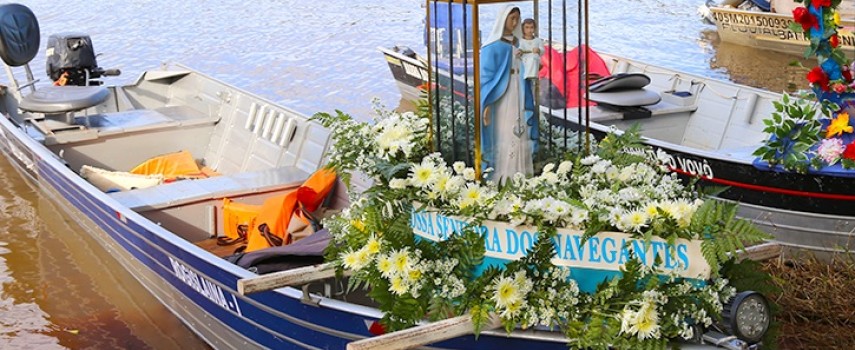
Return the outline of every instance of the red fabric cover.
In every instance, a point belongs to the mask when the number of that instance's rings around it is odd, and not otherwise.
[[[583,45],[565,53],[561,53],[547,45],[544,53],[541,57],[541,68],[539,72],[539,78],[548,80],[551,79],[552,83],[565,98],[566,104],[566,108],[572,108],[582,105],[579,100],[578,93],[581,87],[579,81],[580,70],[584,71],[584,65],[579,65],[579,48],[587,49],[589,60],[589,66],[588,68],[589,76],[596,77],[603,77],[611,75],[603,59],[592,49]],[[595,103],[589,101],[588,105],[595,105]],[[566,68],[564,63],[566,59]],[[582,97],[584,100],[584,93]]]

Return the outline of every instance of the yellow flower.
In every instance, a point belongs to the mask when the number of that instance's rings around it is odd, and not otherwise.
[[[631,226],[635,227],[639,227],[644,225],[647,223],[648,217],[647,213],[643,211],[635,211],[629,214],[629,221]]]
[[[450,179],[449,175],[444,173],[439,173],[441,174],[438,174],[434,183],[434,190],[440,193],[443,193],[447,191],[447,186],[448,182]]]
[[[409,280],[414,282],[418,280],[421,277],[422,273],[421,271],[417,269],[412,269],[414,270],[410,270],[408,275],[409,279]]]
[[[428,186],[435,175],[436,168],[429,164],[417,164],[412,167],[411,174],[412,177],[411,182],[414,186],[419,187],[424,187]]]
[[[645,303],[638,312],[635,319],[636,323],[633,328],[637,331],[638,337],[642,340],[650,338],[657,338],[659,335],[659,331],[660,327],[658,323],[658,313],[655,307],[652,303],[645,302]]]
[[[356,265],[353,267],[356,269],[360,269],[367,265],[370,261],[371,257],[367,250],[363,248],[355,252],[356,256]]]
[[[378,258],[377,265],[378,270],[380,271],[382,275],[388,277],[392,275],[391,271],[393,267],[393,263],[390,257],[386,256],[380,256],[382,257]]]
[[[650,202],[645,206],[644,211],[648,217],[653,218],[657,217],[659,214],[658,207],[658,203],[656,202]]]
[[[352,226],[358,230],[364,232],[365,229],[365,225],[362,220],[356,219],[354,219],[350,221],[351,226]]]
[[[373,237],[368,240],[368,241],[365,246],[369,254],[373,255],[379,252],[381,248],[381,244],[379,240],[374,237]]]
[[[358,262],[358,258],[356,252],[349,252],[345,254],[344,254],[342,258],[345,267],[349,269],[353,269],[353,268]]]
[[[830,138],[836,136],[840,136],[844,133],[853,133],[853,127],[849,125],[849,114],[845,112],[840,112],[831,122],[828,127],[827,131],[826,138]]]
[[[839,26],[841,23],[840,13],[835,11],[833,15],[833,20],[835,25]]]
[[[516,316],[520,311],[522,307],[522,304],[520,300],[517,300],[506,306],[508,307],[501,313],[501,317],[510,318]]]
[[[484,194],[483,190],[478,185],[474,184],[469,184],[463,192],[461,196],[462,197],[458,206],[462,209],[474,205],[479,204],[482,199]]]
[[[404,281],[400,276],[394,276],[391,280],[390,289],[393,293],[397,295],[401,295],[407,292],[408,291],[408,287]]]
[[[401,251],[397,252],[392,256],[392,260],[394,268],[397,273],[404,273],[410,269],[409,254],[405,249]]]
[[[351,251],[344,254],[342,258],[343,263],[345,268],[353,270],[359,270],[363,268],[370,260],[367,252],[365,249],[361,249],[357,251]]]
[[[497,307],[502,308],[506,308],[510,307],[521,299],[519,287],[513,280],[507,277],[503,277],[498,282],[496,286],[496,294],[493,296]]]

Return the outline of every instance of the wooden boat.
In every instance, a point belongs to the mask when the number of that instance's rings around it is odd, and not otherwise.
[[[811,42],[801,33],[795,33],[789,29],[790,24],[794,23],[792,12],[782,8],[779,12],[750,11],[730,6],[724,6],[713,3],[711,4],[703,5],[699,11],[707,21],[715,25],[719,36],[722,41],[752,47],[797,55],[803,55]],[[852,12],[844,12],[841,16],[841,25],[849,32],[840,34],[840,43],[842,49],[850,59],[855,58],[855,21]],[[785,0],[794,5],[798,5],[789,0]],[[850,11],[855,11],[853,7]]]
[[[376,335],[376,323],[383,315],[362,296],[342,293],[342,285],[326,267],[309,267],[285,272],[291,283],[283,284],[281,275],[267,275],[280,283],[261,287],[258,275],[221,258],[232,251],[217,248],[216,239],[224,229],[219,217],[225,198],[252,204],[293,190],[321,165],[328,142],[328,131],[294,111],[181,65],[167,65],[145,72],[133,83],[121,86],[88,85],[93,72],[105,72],[88,66],[83,86],[37,86],[27,66],[40,48],[37,19],[24,5],[8,4],[0,6],[0,55],[10,72],[8,85],[2,87],[0,150],[24,178],[52,199],[186,325],[214,348],[280,348],[341,349],[352,341]],[[178,150],[188,150],[198,162],[218,172],[219,176],[165,183],[123,191],[104,191],[82,177],[79,170],[89,165],[110,171],[123,171],[151,157]],[[567,349],[562,333],[542,329],[516,330],[509,335],[500,330],[484,330],[477,339],[470,333],[472,325],[464,322],[460,332],[433,338],[433,349],[516,349],[527,347],[542,349]],[[725,346],[735,346],[739,341],[719,333],[704,337]],[[12,71],[24,65],[27,81],[20,82]],[[686,348],[711,348],[707,345],[688,344]],[[287,287],[282,285],[302,285],[302,289]],[[6,44],[14,38],[15,46]]]
[[[595,136],[602,136],[611,130],[624,130],[638,123],[647,144],[669,153],[669,169],[686,176],[698,178],[705,185],[726,186],[727,190],[718,195],[721,199],[740,202],[740,216],[750,220],[775,237],[778,242],[791,248],[806,249],[820,254],[850,252],[855,250],[855,189],[853,178],[813,173],[805,174],[771,171],[761,165],[755,166],[753,152],[767,136],[762,121],[774,111],[772,102],[780,99],[782,95],[750,87],[706,78],[607,54],[600,54],[612,73],[641,73],[651,77],[651,83],[644,89],[656,92],[662,97],[661,101],[645,108],[651,114],[646,118],[632,119],[633,115],[596,106],[590,109],[590,127]],[[552,116],[553,125],[578,130],[577,122],[580,108],[552,109],[541,107],[542,112]],[[415,65],[421,60],[403,58],[395,51],[380,48],[382,54]],[[394,76],[400,74],[401,67],[387,60]]]

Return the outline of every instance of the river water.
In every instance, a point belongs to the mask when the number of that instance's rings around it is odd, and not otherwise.
[[[184,0],[180,1],[146,0],[87,1],[83,0],[24,0],[40,20],[43,47],[49,33],[73,31],[91,34],[101,67],[122,69],[123,76],[107,81],[111,84],[131,83],[144,70],[168,62],[178,62],[307,114],[338,109],[367,120],[375,97],[391,108],[400,104],[400,94],[377,47],[399,45],[420,48],[424,0],[332,0],[310,1],[282,0]],[[5,159],[0,160],[0,348],[65,348],[194,349],[208,347],[155,299],[71,220],[24,182]],[[591,46],[595,49],[697,74],[777,91],[786,90],[789,84],[804,85],[802,72],[787,64],[797,58],[718,42],[713,27],[701,23],[695,11],[702,0],[590,0]],[[568,1],[569,43],[575,43],[576,1]],[[42,53],[32,62],[33,71],[46,82]],[[482,23],[489,24],[498,7],[485,7]],[[562,1],[554,0],[554,23],[560,24]],[[546,1],[541,0],[541,28],[546,26]],[[532,13],[530,2],[521,5],[525,17]]]

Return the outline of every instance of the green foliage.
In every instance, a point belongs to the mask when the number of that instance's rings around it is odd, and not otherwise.
[[[707,201],[694,213],[690,226],[690,230],[696,232],[702,232],[705,237],[701,246],[703,255],[711,266],[718,266],[729,259],[747,244],[751,245],[771,238],[768,234],[760,230],[746,220],[735,218],[738,207],[737,203],[727,203],[719,201]]]
[[[752,154],[767,162],[772,166],[781,165],[784,169],[801,173],[806,173],[810,165],[808,154],[809,149],[820,140],[821,124],[817,117],[817,110],[814,104],[800,98],[791,98],[785,93],[780,102],[774,101],[775,110],[770,118],[763,121],[766,126],[763,131],[772,136]]]
[[[623,165],[642,162],[646,159],[637,152],[627,152],[627,150],[647,150],[650,148],[644,145],[641,133],[640,125],[636,123],[626,130],[621,135],[613,134],[609,134],[599,142],[597,154],[602,158],[611,160],[614,164]]]

